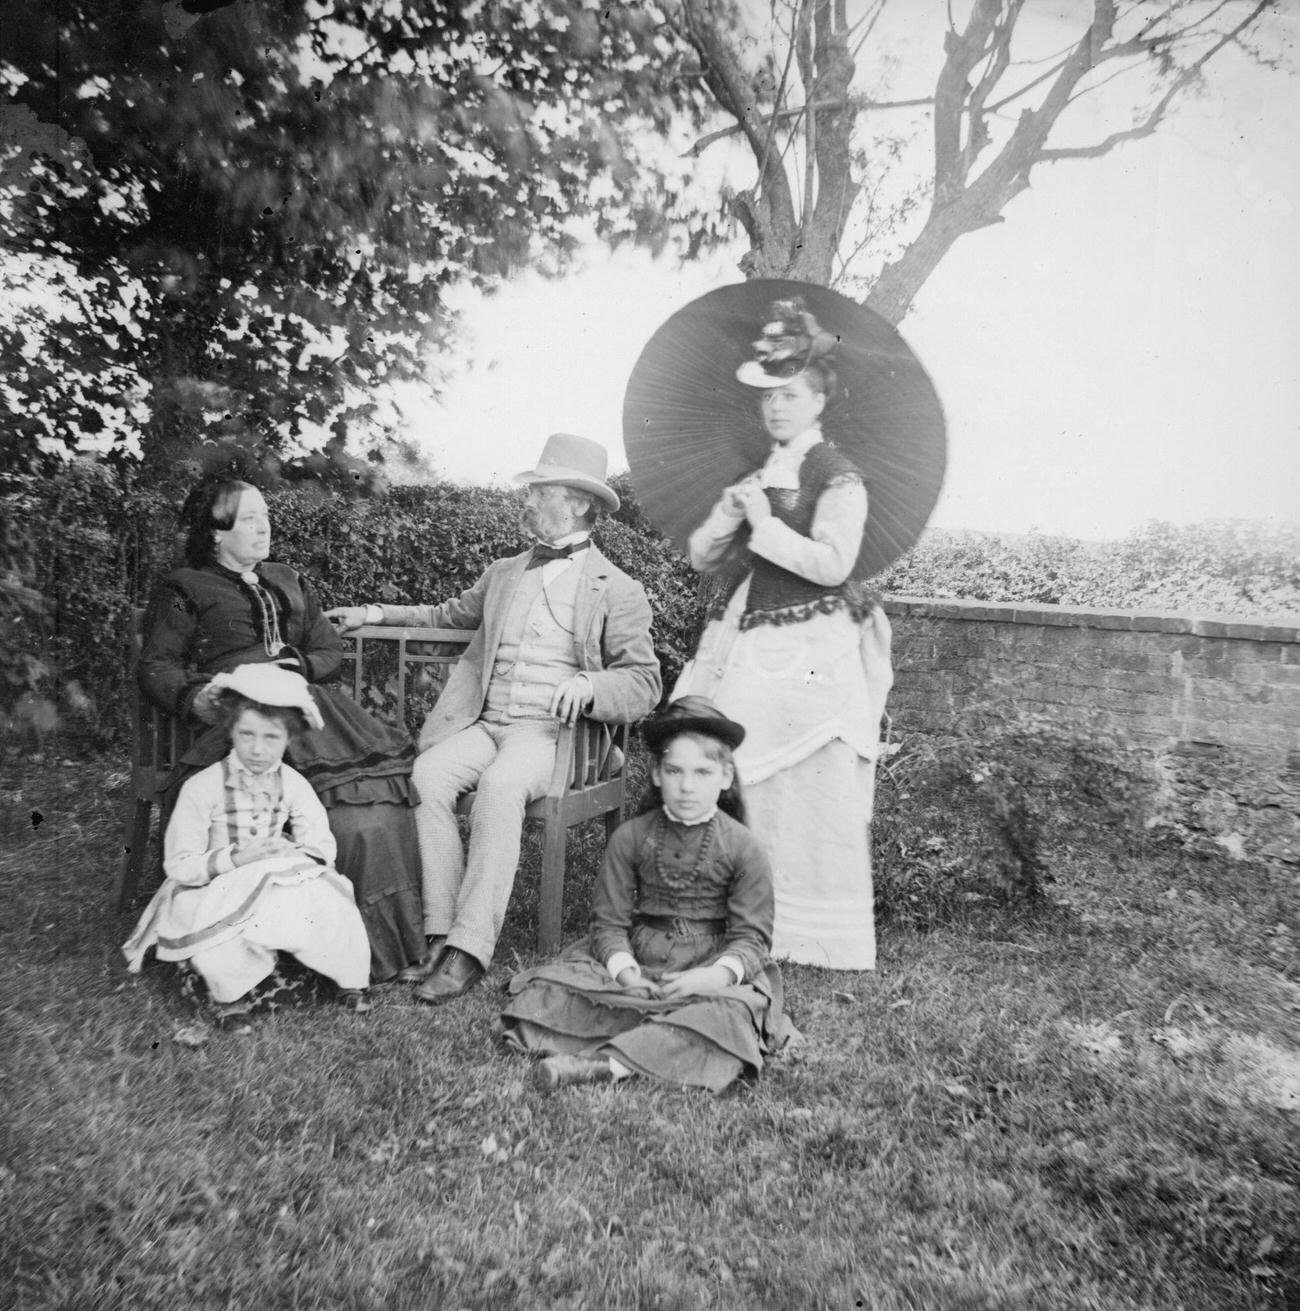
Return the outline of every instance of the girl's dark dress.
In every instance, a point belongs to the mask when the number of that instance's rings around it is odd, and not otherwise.
[[[704,823],[690,827],[672,821],[662,809],[632,818],[618,829],[607,847],[593,897],[589,939],[555,961],[513,976],[502,1018],[510,1044],[538,1055],[576,1053],[613,1057],[630,1070],[669,1082],[720,1091],[742,1075],[756,1076],[769,1053],[780,1048],[793,1032],[784,1015],[780,970],[769,959],[773,910],[772,878],[766,857],[749,829],[721,811]],[[726,955],[744,968],[744,981],[711,994],[665,1000],[648,996],[644,989],[623,989],[611,976],[606,962],[619,952],[631,952],[649,978],[714,963]]]
[[[164,577],[148,609],[138,680],[147,696],[167,713],[197,723],[189,713],[195,696],[213,675],[244,665],[294,657],[324,718],[324,728],[304,733],[293,740],[285,757],[308,780],[326,808],[338,848],[337,868],[351,881],[370,941],[372,979],[382,981],[420,959],[425,947],[421,924],[420,867],[412,810],[417,800],[410,779],[414,750],[406,734],[377,721],[329,683],[338,678],[342,656],[341,641],[302,578],[287,566],[263,563],[254,568],[260,586],[254,588],[238,574],[219,565],[177,569]],[[227,754],[226,734],[215,728],[203,733],[182,758],[182,768],[172,786]],[[276,657],[272,637],[276,624],[284,647]]]

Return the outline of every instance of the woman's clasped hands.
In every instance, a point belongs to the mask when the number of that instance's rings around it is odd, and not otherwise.
[[[771,515],[771,505],[763,488],[756,476],[751,476],[726,488],[722,494],[722,505],[725,512],[735,517],[744,517],[752,527]]]

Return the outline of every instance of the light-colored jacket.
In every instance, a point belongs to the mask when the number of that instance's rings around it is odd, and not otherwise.
[[[651,609],[642,586],[610,562],[594,544],[582,553],[580,580],[574,608],[575,661],[591,683],[594,698],[586,716],[604,722],[633,722],[651,712],[661,694],[661,676],[651,637]],[[443,691],[419,732],[418,749],[425,750],[476,722],[482,712],[508,609],[531,555],[529,551],[493,562],[472,587],[438,606],[382,606],[384,624],[477,630],[462,657],[453,668]]]

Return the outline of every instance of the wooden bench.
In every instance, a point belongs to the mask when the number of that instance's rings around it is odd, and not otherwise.
[[[541,953],[552,953],[560,944],[568,829],[603,816],[607,840],[621,821],[625,795],[624,765],[628,754],[628,726],[584,719],[560,728],[554,769],[545,793],[527,806],[526,816],[544,823],[537,943]],[[473,635],[469,630],[365,626],[346,635],[342,687],[370,711],[415,733],[423,716],[416,702],[431,701]],[[195,736],[191,728],[162,713],[144,698],[131,680],[133,752],[129,793],[125,804],[122,859],[113,894],[115,907],[123,911],[133,902],[143,872],[158,792]],[[132,650],[138,658],[142,612],[136,611]],[[458,813],[471,814],[475,795],[470,791],[459,800]]]

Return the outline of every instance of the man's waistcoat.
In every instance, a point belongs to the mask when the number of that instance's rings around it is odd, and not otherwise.
[[[536,568],[523,573],[507,612],[481,718],[493,722],[511,722],[519,719],[550,718],[550,705],[556,686],[576,674],[574,607],[583,570],[575,562],[543,585],[544,568]]]

